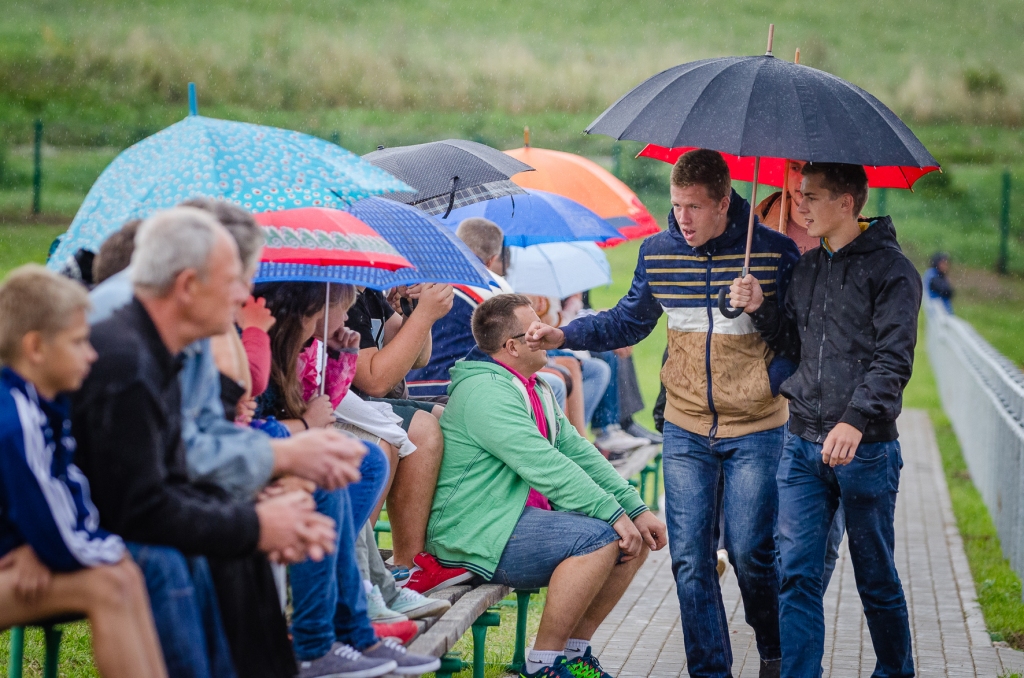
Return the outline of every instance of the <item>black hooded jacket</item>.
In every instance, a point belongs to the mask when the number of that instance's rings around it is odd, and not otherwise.
[[[902,407],[902,393],[911,375],[922,291],[922,280],[910,260],[901,252],[890,217],[878,217],[854,241],[831,255],[823,246],[805,253],[797,263],[780,312],[776,300],[768,298],[751,318],[771,349],[799,363],[796,372],[782,384],[781,393],[790,400],[790,432],[807,440],[821,444],[834,426],[842,421],[863,432],[862,443],[890,441],[899,437],[895,423]]]

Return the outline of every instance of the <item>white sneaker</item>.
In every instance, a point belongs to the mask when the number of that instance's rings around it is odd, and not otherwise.
[[[594,444],[602,450],[611,453],[627,452],[635,450],[649,444],[647,439],[635,437],[628,434],[622,430],[620,425],[616,424],[612,424],[602,429],[596,438]]]
[[[407,588],[400,588],[398,597],[392,604],[390,609],[397,613],[403,614],[410,619],[418,619],[426,617],[438,616],[451,608],[451,603],[446,600],[431,598]]]
[[[374,585],[372,589],[367,593],[367,615],[372,622],[385,623],[391,623],[405,621],[409,620],[407,616],[388,608],[384,600],[378,585]]]
[[[725,578],[730,564],[728,553],[725,549],[719,549],[717,552],[717,561],[716,568],[720,582],[720,586],[724,585]]]

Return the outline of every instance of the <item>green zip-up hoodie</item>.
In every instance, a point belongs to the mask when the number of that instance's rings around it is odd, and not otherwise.
[[[557,406],[550,388],[540,379],[535,386],[546,411],[549,435],[547,440],[538,431],[524,384],[506,369],[476,349],[452,367],[448,402],[440,422],[446,443],[427,533],[426,549],[447,567],[465,567],[489,580],[524,509],[531,486],[544,495],[557,510],[578,512],[612,524],[625,512],[631,519],[648,509],[636,492],[589,441],[579,435]]]

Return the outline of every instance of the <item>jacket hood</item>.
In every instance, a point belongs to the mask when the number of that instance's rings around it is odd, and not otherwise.
[[[458,384],[467,379],[482,374],[493,374],[503,378],[511,380],[513,377],[512,373],[499,364],[492,358],[477,347],[474,347],[464,358],[456,362],[450,370],[450,377],[451,381],[447,391],[450,395]]]
[[[863,254],[883,249],[894,249],[898,251],[902,251],[898,243],[894,226],[890,216],[884,216],[867,219],[871,225],[848,245],[840,250],[835,254]]]
[[[727,226],[725,231],[717,237],[698,247],[691,247],[686,241],[682,234],[674,215],[674,211],[670,210],[668,214],[668,233],[682,245],[697,254],[702,255],[712,255],[718,251],[734,246],[739,240],[745,238],[747,230],[750,211],[750,203],[731,188],[730,203],[727,213]]]

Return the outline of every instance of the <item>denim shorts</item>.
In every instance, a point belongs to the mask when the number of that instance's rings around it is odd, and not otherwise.
[[[554,571],[560,563],[571,557],[586,555],[620,539],[614,529],[606,522],[578,513],[545,510],[527,506],[522,514],[505,548],[491,581],[500,584],[522,589],[547,587]]]

